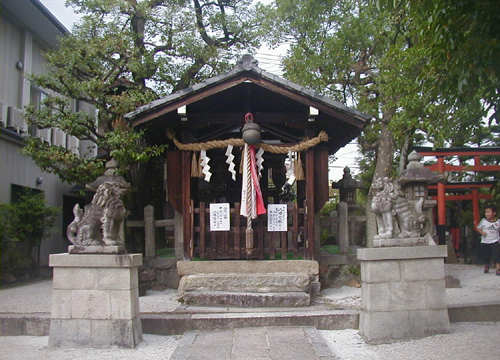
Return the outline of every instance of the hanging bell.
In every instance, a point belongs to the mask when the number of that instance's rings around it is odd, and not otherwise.
[[[245,143],[249,144],[250,145],[255,145],[259,143],[261,139],[261,135],[260,126],[252,121],[248,121],[243,127],[242,132],[242,137]]]

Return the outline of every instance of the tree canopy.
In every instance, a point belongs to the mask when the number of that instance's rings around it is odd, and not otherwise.
[[[275,0],[273,13],[268,22],[270,38],[276,45],[285,40],[291,46],[283,61],[285,76],[295,81],[374,116],[358,140],[362,156],[360,163],[361,177],[368,189],[374,177],[391,176],[405,168],[409,147],[427,142],[437,147],[493,144],[491,135],[496,130],[492,123],[498,120],[498,106],[500,59],[498,55],[499,3],[495,1],[441,0],[394,1],[390,0],[332,0],[319,2],[312,0]]]
[[[358,140],[364,156],[363,169],[369,170],[368,163],[377,165],[363,174],[367,182],[374,176],[388,176],[394,169],[394,154],[402,155],[403,165],[409,145],[425,141],[437,146],[460,146],[484,143],[481,134],[485,132],[483,119],[496,109],[498,86],[496,79],[495,54],[498,41],[495,35],[497,25],[483,23],[493,21],[496,16],[488,15],[483,18],[481,14],[492,11],[494,7],[480,1],[418,1],[412,2],[334,0],[319,2],[308,0],[275,0],[276,17],[273,13],[271,39],[276,43],[287,41],[291,47],[283,62],[286,77],[373,115],[374,119]],[[479,37],[482,32],[488,32],[478,49],[482,53],[473,57],[473,41],[465,45],[470,47],[462,51],[459,39],[466,39],[474,33]],[[455,12],[435,8],[440,5],[454,8]],[[469,22],[473,20],[464,35],[460,35]],[[471,14],[465,5],[475,8],[475,13]],[[486,55],[484,60],[479,60],[483,51]],[[456,35],[451,35],[446,31],[454,31]]]
[[[31,83],[48,94],[41,107],[30,106],[27,112],[27,120],[41,128],[57,128],[82,140],[88,140],[94,146],[118,160],[123,170],[137,162],[144,162],[163,151],[162,146],[149,146],[141,140],[141,134],[133,131],[123,119],[123,115],[142,105],[174,91],[182,89],[207,77],[228,70],[231,63],[243,52],[253,52],[259,44],[259,22],[251,0],[204,1],[200,0],[69,0],[65,2],[83,16],[82,21],[75,26],[71,35],[61,39],[59,48],[46,51],[46,73],[28,76]],[[65,148],[48,144],[35,137],[30,137],[23,153],[30,155],[42,169],[59,175],[62,180],[69,182],[87,182],[102,174],[103,168],[102,159],[91,157],[81,157]],[[70,98],[92,105],[97,112],[90,114],[73,108]]]

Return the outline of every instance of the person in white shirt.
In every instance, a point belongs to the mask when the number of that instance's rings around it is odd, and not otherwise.
[[[489,273],[489,267],[492,259],[496,265],[496,275],[500,277],[500,221],[497,217],[497,209],[495,205],[488,205],[485,209],[485,216],[476,227],[476,231],[482,235],[481,244],[481,257],[485,265],[484,269],[484,273]]]

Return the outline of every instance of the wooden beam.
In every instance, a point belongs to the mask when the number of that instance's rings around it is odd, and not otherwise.
[[[225,126],[207,134],[197,138],[195,142],[203,142],[214,139],[226,133],[228,133],[235,129],[236,129],[241,126],[239,125],[235,126],[234,124],[230,124],[226,126]]]
[[[215,113],[211,112],[199,113],[194,113],[190,112],[188,115],[190,120],[191,121],[203,124],[229,124],[227,123],[244,125],[245,112],[223,113]],[[254,117],[254,122],[259,123],[271,123],[280,124],[289,122],[298,123],[307,123],[307,114],[291,113],[269,113],[257,112],[252,114]]]
[[[297,91],[270,82],[264,79],[255,77],[251,80],[257,84],[265,88],[301,103],[305,104],[305,105],[314,107],[325,113],[352,125],[358,128],[363,128],[365,124],[365,120],[358,119],[356,115],[347,113],[339,109],[335,109],[308,96],[297,92]]]
[[[306,189],[307,209],[306,207],[307,215],[307,240],[307,258],[310,260],[314,260],[315,248],[314,225],[315,213],[314,209],[315,201],[315,197],[314,180],[315,176],[314,169],[314,148],[311,148],[306,151]]]
[[[455,171],[453,172],[470,171],[500,171],[500,165],[453,165],[445,164],[444,167],[444,171],[449,171],[447,172]],[[433,171],[438,171],[439,166],[437,165],[439,164],[433,164],[426,167]]]
[[[460,184],[443,184],[445,189],[464,189],[483,188],[489,188],[493,186],[493,183],[475,184],[471,184],[464,183]],[[438,185],[433,184],[435,185],[429,185],[428,189],[438,189]]]
[[[469,200],[473,200],[473,195],[471,194],[465,194],[463,195],[446,195],[445,198],[446,201],[454,201]],[[493,195],[489,194],[481,194],[479,193],[477,197],[479,199],[491,199]],[[437,196],[431,196],[432,200],[437,200]]]
[[[417,152],[423,156],[436,156],[434,157],[443,156],[449,157],[452,156],[483,156],[500,155],[500,150],[496,149],[490,149],[492,150],[484,149],[476,150],[470,149],[468,150],[452,149],[440,151],[441,150],[431,151],[419,151]]]
[[[273,135],[277,136],[284,140],[288,141],[292,143],[296,142],[300,142],[302,139],[289,133],[276,128],[268,125],[266,124],[260,124],[261,128],[266,131]]]

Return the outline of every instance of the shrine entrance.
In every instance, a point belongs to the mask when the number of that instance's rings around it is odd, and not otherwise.
[[[247,219],[240,215],[240,203],[236,203],[229,210],[230,215],[229,220],[231,225],[229,231],[211,231],[210,224],[210,209],[203,201],[198,208],[193,205],[193,213],[192,242],[188,245],[193,258],[218,260],[223,259],[257,259],[261,260],[268,259],[305,259],[307,255],[307,249],[304,241],[307,237],[307,229],[304,225],[307,221],[305,210],[305,205],[299,208],[296,202],[283,205],[285,216],[280,209],[281,214],[271,214],[277,222],[281,219],[290,219],[279,232],[268,227],[268,213],[259,216],[256,220],[252,221],[252,249],[247,249],[246,239]],[[278,225],[272,224],[271,227]]]
[[[316,215],[329,198],[328,158],[358,135],[370,117],[260,69],[250,55],[245,55],[233,70],[141,107],[126,116],[134,128],[144,131],[146,141],[151,144],[168,144],[166,155],[165,187],[168,203],[183,217],[182,253],[185,259],[272,259],[289,258],[314,260],[319,253],[319,236],[315,236]],[[249,132],[258,137],[245,137]]]

